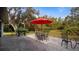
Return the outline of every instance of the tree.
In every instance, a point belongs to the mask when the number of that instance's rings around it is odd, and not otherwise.
[[[9,7],[8,9],[9,19],[9,23],[15,25],[13,26],[17,28],[18,26],[19,28],[19,24],[23,24],[25,28],[29,27],[28,28],[32,27],[31,23],[29,22],[37,17],[33,16],[35,15],[39,15],[39,12],[33,8],[31,7],[25,7],[27,8],[23,7]]]
[[[25,22],[27,27],[30,29],[34,28],[30,22],[32,20],[36,18],[34,15],[39,15],[39,11],[38,11],[35,9],[31,7],[28,7],[25,13],[26,18]]]
[[[79,26],[79,7],[75,7],[71,9],[71,17],[73,21],[73,23],[77,26]]]
[[[79,35],[79,8],[77,7],[73,8],[75,7],[71,8],[71,12],[69,16],[68,14],[67,18],[66,16],[63,22],[64,26],[63,25],[64,29],[65,30],[71,31],[70,32],[73,36],[75,34]]]
[[[9,23],[13,23],[15,26],[15,24],[19,24],[22,19],[21,20],[22,15],[21,17],[22,13],[22,9],[25,9],[21,7],[12,7],[10,8],[9,6],[8,10],[9,18]]]
[[[54,23],[52,27],[55,29],[57,29],[61,30],[62,28],[63,19],[60,17],[58,18],[53,18]]]

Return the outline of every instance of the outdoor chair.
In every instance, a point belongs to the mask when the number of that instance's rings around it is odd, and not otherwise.
[[[25,37],[26,33],[25,31],[17,31],[16,35],[19,36],[24,35]]]
[[[75,43],[74,49],[75,48],[79,45],[79,38],[77,42],[76,40]]]
[[[72,43],[71,39],[69,39],[67,34],[65,33],[61,35],[62,37],[61,47],[63,45],[63,43],[66,47],[67,49],[70,42],[71,46],[72,49]],[[66,44],[64,44],[64,43],[65,43]]]
[[[35,36],[36,36],[38,40],[41,40],[41,37],[39,32],[35,32]]]
[[[16,32],[16,35],[19,36],[20,36],[20,32]]]
[[[37,31],[35,31],[35,36],[36,36],[38,40],[43,40],[41,41],[46,40],[47,42],[48,37],[48,33],[41,32]]]
[[[45,33],[44,40],[46,40],[47,42],[48,38],[48,33]]]
[[[45,40],[45,35],[46,34],[42,33],[39,35],[41,36],[41,40]]]
[[[48,37],[44,35],[46,34],[42,32],[35,32],[35,34],[38,40],[42,40],[42,41],[46,39],[45,37]]]
[[[75,44],[74,48],[76,48],[79,44],[79,37],[75,37],[77,38],[73,38],[75,42]]]
[[[76,44],[72,47],[74,48],[77,48],[79,44],[79,32],[76,33],[75,31],[72,36],[71,34],[69,37],[69,38],[74,41],[72,42]]]
[[[75,39],[73,40],[75,40],[75,44],[74,48],[76,48],[79,44],[79,32],[77,32],[76,35],[77,35]]]

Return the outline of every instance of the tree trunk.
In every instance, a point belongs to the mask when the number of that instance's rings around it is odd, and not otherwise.
[[[5,7],[0,7],[0,37],[4,36],[3,35],[3,23],[8,23],[8,17],[7,8]]]

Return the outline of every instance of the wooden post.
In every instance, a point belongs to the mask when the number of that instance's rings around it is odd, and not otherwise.
[[[0,7],[0,37],[4,36],[3,35],[3,23],[8,23],[8,15],[7,8],[5,7]]]
[[[0,21],[0,38],[1,36],[1,19]]]
[[[1,48],[1,43],[2,31],[2,22],[0,18],[0,50]]]
[[[1,35],[2,33],[1,37],[3,37],[4,28],[4,24],[2,22],[1,31]]]
[[[1,20],[0,21],[0,37],[3,37],[3,24]]]

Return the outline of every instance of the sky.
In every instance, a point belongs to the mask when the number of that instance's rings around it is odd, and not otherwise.
[[[58,17],[56,18],[60,17],[63,18],[68,15],[70,14],[71,7],[36,7],[34,8],[40,11],[40,16],[46,15],[54,17]]]

